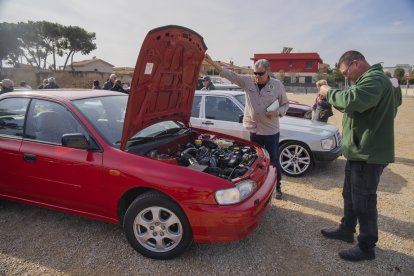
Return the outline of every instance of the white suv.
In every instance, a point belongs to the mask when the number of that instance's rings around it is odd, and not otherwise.
[[[285,116],[280,119],[280,154],[279,158],[281,167],[283,173],[290,176],[302,176],[314,167],[316,161],[330,161],[334,160],[342,154],[342,142],[339,130],[334,126],[330,124],[292,117]],[[242,122],[245,99],[245,93],[242,91],[227,91],[214,90],[210,91],[196,91],[195,97],[193,102],[191,120],[192,126],[222,133],[243,138],[249,141],[249,132],[243,127]]]

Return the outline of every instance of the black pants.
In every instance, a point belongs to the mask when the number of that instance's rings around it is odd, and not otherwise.
[[[367,251],[374,248],[378,239],[378,225],[377,220],[378,216],[377,209],[377,189],[383,169],[388,165],[382,164],[369,164],[363,161],[348,161],[346,163],[344,184],[343,188],[344,210],[344,216],[341,221],[341,227],[354,232],[358,220],[360,227],[360,233],[358,237],[358,245],[362,250]]]
[[[277,191],[281,191],[281,170],[279,160],[279,140],[280,134],[279,132],[273,135],[258,135],[255,133],[250,133],[250,141],[254,142],[260,145],[266,149],[268,151],[272,165],[276,168],[277,174],[277,178],[276,189]]]

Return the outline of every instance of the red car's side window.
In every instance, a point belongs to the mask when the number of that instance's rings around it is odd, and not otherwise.
[[[75,119],[70,111],[60,104],[54,102],[42,100],[33,100],[28,114],[27,125],[25,134],[25,138],[27,138],[44,142],[48,142],[56,144],[61,144],[61,141],[63,134],[76,133],[86,133],[80,123]]]
[[[30,99],[26,98],[7,98],[0,101],[0,135],[22,137],[23,133],[24,121],[26,112]]]

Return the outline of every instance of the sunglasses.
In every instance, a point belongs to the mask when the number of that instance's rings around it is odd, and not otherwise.
[[[349,70],[352,65],[356,60],[353,60],[353,61],[349,63],[345,70],[342,72],[341,71],[342,75],[347,75],[347,74]]]
[[[258,76],[262,76],[267,73],[265,72],[254,72],[254,75]]]

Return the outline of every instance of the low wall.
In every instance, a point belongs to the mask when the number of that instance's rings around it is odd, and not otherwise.
[[[3,68],[3,78],[8,78],[14,81],[15,87],[18,87],[21,81],[24,81],[33,88],[37,88],[42,82],[46,78],[53,77],[56,79],[56,83],[62,88],[92,88],[93,80],[98,80],[102,86],[107,79],[109,78],[110,74],[108,73],[97,72],[93,71],[89,72],[75,71],[61,71],[41,70],[18,68]],[[118,75],[118,78],[124,83],[131,83],[132,77],[132,73],[127,75]]]

